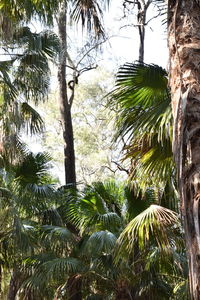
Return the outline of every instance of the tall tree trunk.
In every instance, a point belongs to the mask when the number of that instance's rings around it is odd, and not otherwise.
[[[63,134],[64,146],[64,156],[65,178],[65,182],[67,186],[75,186],[76,184],[75,159],[74,142],[72,121],[71,114],[71,104],[69,101],[67,93],[66,69],[67,60],[66,56],[67,46],[66,17],[67,9],[66,5],[66,1],[63,1],[59,14],[58,19],[58,26],[59,36],[61,47],[58,70],[59,93],[61,118]]]
[[[174,119],[174,128],[173,147],[174,155],[178,171],[178,179],[181,202],[181,207],[184,224],[187,251],[189,267],[189,277],[191,298],[194,300],[200,299],[200,224],[199,220],[200,212],[199,204],[200,198],[200,7],[197,0],[169,0],[168,5],[169,18],[168,23],[168,40],[170,55],[170,83],[172,95],[172,107]]]
[[[137,16],[138,22],[138,29],[140,41],[139,46],[139,62],[143,63],[144,61],[144,48],[145,36],[146,14],[149,4],[145,4],[145,2],[143,1],[138,1],[138,12]]]

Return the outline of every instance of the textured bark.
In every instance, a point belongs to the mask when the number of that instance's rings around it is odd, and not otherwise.
[[[61,51],[59,60],[58,73],[59,88],[60,108],[62,127],[63,132],[64,148],[64,155],[65,177],[65,182],[67,186],[75,186],[76,184],[75,160],[74,142],[72,122],[71,113],[71,104],[68,98],[67,92],[66,69],[67,58],[66,57],[67,42],[66,23],[66,5],[64,1],[60,10],[58,21],[58,26],[59,36],[61,47]]]
[[[172,107],[174,119],[174,128],[173,147],[174,155],[178,171],[178,179],[181,202],[181,206],[184,223],[185,235],[188,259],[189,267],[190,293],[193,300],[200,299],[200,224],[199,219],[200,211],[199,207],[200,193],[200,7],[197,0],[169,0],[168,5],[169,18],[168,27],[168,40],[170,55],[170,83],[172,95]]]

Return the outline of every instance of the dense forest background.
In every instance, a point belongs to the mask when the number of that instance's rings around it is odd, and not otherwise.
[[[198,276],[199,207],[198,202],[199,177],[194,170],[198,160],[195,155],[198,151],[197,144],[192,138],[198,131],[197,119],[198,107],[190,110],[191,96],[195,106],[198,99],[195,93],[198,89],[189,70],[191,63],[183,68],[186,54],[182,55],[183,33],[178,24],[187,16],[187,5],[182,7],[179,1],[169,1],[168,5],[162,0],[115,1],[75,0],[0,0],[0,164],[0,299],[17,300],[124,300],[199,299]],[[200,11],[198,0],[190,0],[195,11]],[[178,87],[182,89],[176,106],[174,101]],[[168,67],[167,30],[170,58]],[[195,246],[191,250],[188,241]],[[184,229],[186,233],[186,245],[184,237]],[[187,208],[190,214],[187,220]]]

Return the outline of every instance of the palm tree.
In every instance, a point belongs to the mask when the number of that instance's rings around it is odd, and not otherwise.
[[[115,137],[116,140],[122,140],[124,144],[124,160],[131,160],[131,168],[129,172],[129,176],[131,180],[135,180],[146,188],[153,185],[164,186],[175,178],[175,170],[172,158],[171,142],[172,136],[172,117],[170,105],[170,93],[167,84],[167,71],[156,65],[150,65],[138,63],[135,64],[127,63],[120,68],[117,74],[116,86],[109,96],[110,104],[111,108],[117,109],[117,131]]]
[[[167,196],[160,203],[164,200],[163,204],[178,211],[177,199],[175,190],[176,186],[175,174],[176,174],[172,157],[171,145],[172,135],[172,115],[170,107],[170,93],[167,84],[167,74],[165,70],[155,65],[140,64],[126,64],[121,67],[117,75],[116,89],[110,94],[111,98],[111,105],[118,109],[117,130],[116,138],[121,138],[125,144],[124,148],[125,152],[125,159],[131,159],[132,169],[130,173],[130,178],[136,181],[146,190],[151,186],[164,187]],[[137,243],[139,248],[139,240],[135,239],[130,251],[132,253]],[[173,195],[173,200],[169,202],[169,190]],[[134,260],[137,266],[137,251],[135,251]],[[159,281],[158,279],[152,277],[153,282]],[[155,294],[150,286],[149,292]],[[140,227],[147,228],[144,224]],[[145,277],[141,281],[146,282]],[[141,232],[137,234],[142,237]],[[141,248],[138,252],[141,255]],[[151,281],[150,276],[147,280]],[[139,268],[139,274],[142,270]],[[152,269],[150,274],[153,275]],[[184,278],[181,282],[185,282]],[[131,239],[128,241],[131,243]]]
[[[6,169],[1,167],[1,183],[0,192],[1,218],[0,235],[1,245],[0,249],[1,257],[1,266],[4,270],[4,275],[7,269],[12,273],[9,286],[8,295],[8,300],[14,300],[19,289],[24,276],[21,270],[22,266],[22,261],[25,256],[34,253],[34,249],[37,245],[37,232],[31,220],[34,222],[33,215],[37,215],[40,211],[47,209],[54,194],[54,186],[52,181],[47,172],[49,168],[49,163],[50,159],[49,155],[40,153],[34,155],[31,153],[27,153],[23,159],[15,165],[10,166]]]
[[[0,76],[1,80],[0,84],[1,88],[1,111],[0,115],[1,121],[1,156],[13,159],[24,150],[18,136],[26,130],[27,133],[34,134],[40,132],[45,127],[42,119],[38,112],[30,105],[30,101],[34,101],[36,105],[42,100],[43,102],[48,92],[49,84],[49,59],[54,59],[59,48],[59,43],[56,35],[48,31],[44,31],[40,33],[32,33],[28,27],[18,27],[13,33],[12,42],[7,42],[1,41],[1,46],[2,52],[6,45],[6,51],[1,55],[10,59],[0,62]],[[16,155],[17,148],[19,150]]]
[[[199,124],[200,120],[199,109],[199,67],[200,55],[198,51],[199,47],[198,39],[199,33],[199,18],[200,4],[198,0],[192,0],[188,1],[168,1],[168,39],[170,58],[170,83],[172,98],[172,108],[174,119],[173,132],[174,130],[173,143],[173,150],[178,173],[178,182],[181,201],[181,211],[183,216],[189,267],[190,290],[192,299],[200,299],[200,274],[199,247],[200,243],[199,200],[199,166],[200,162],[199,155]]]
[[[161,295],[167,299],[173,294],[173,288],[181,281],[173,278],[175,274],[181,278],[182,282],[186,282],[182,274],[181,252],[176,251],[173,233],[178,232],[178,228],[172,226],[172,221],[177,221],[176,213],[156,205],[152,206],[142,213],[151,203],[155,203],[155,194],[151,189],[143,196],[137,192],[133,193],[133,189],[126,188],[113,182],[96,183],[91,186],[87,186],[81,195],[64,190],[66,197],[61,209],[67,212],[67,220],[63,220],[63,226],[45,225],[41,227],[43,234],[41,239],[44,244],[42,252],[27,260],[27,264],[35,271],[25,284],[27,289],[31,288],[32,292],[48,290],[52,287],[57,296],[68,295],[75,299],[83,297],[99,297],[99,299],[131,299],[130,295],[140,297],[139,294],[146,298],[153,294]],[[132,260],[132,243],[128,253],[124,244],[124,238],[127,232],[132,230],[132,224],[136,224],[138,219],[142,223],[137,227],[140,232],[135,234],[141,241],[146,237],[145,243],[146,247],[150,243],[146,250],[141,247],[141,255],[134,264]],[[72,223],[80,229],[79,237],[74,236],[66,229],[66,221]],[[169,252],[165,251],[163,256],[162,244],[167,241]],[[135,272],[135,264],[144,266],[139,273]],[[141,236],[144,226],[149,230],[149,234]],[[151,228],[155,230],[158,240],[153,239]],[[51,254],[49,253],[50,247],[44,245],[48,240],[51,247]],[[172,249],[174,262],[176,261],[176,267],[171,263],[172,255]],[[160,224],[161,216],[167,222]],[[117,255],[115,262],[114,258],[115,252]],[[168,228],[164,225],[168,224]]]

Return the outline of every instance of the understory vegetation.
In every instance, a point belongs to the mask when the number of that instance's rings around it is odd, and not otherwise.
[[[166,27],[166,1],[119,1],[121,16],[121,27],[129,26],[128,22],[132,17],[139,34],[139,59],[134,62],[124,62],[112,69],[106,61],[106,48],[111,40],[104,19],[111,11],[113,1],[57,0],[40,0],[14,1],[0,0],[0,41],[1,45],[0,76],[0,267],[0,299],[5,300],[162,300],[190,299],[189,274],[180,198],[178,191],[180,174],[175,165],[172,148],[173,134],[173,119],[168,71],[156,64],[147,64],[144,59],[145,31],[150,22],[159,16]],[[151,16],[147,21],[147,10]]]

